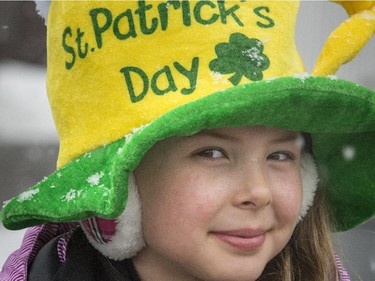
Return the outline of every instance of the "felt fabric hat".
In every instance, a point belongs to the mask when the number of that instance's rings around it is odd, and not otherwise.
[[[57,171],[41,182],[5,204],[1,216],[4,226],[12,230],[51,221],[60,222],[84,220],[84,225],[110,224],[123,215],[128,201],[128,183],[132,181],[132,173],[144,155],[156,142],[169,137],[191,135],[205,128],[261,125],[311,133],[313,153],[318,166],[322,183],[327,187],[327,197],[339,230],[349,230],[375,214],[375,175],[374,170],[375,146],[375,93],[359,85],[330,76],[325,77],[354,56],[374,32],[375,20],[373,8],[360,9],[358,20],[352,16],[349,25],[364,36],[364,40],[351,44],[353,52],[348,55],[345,48],[346,40],[332,43],[336,38],[329,40],[314,70],[314,76],[306,74],[294,40],[294,32],[299,3],[295,1],[78,1],[53,1],[48,16],[48,95],[61,143]],[[345,58],[332,70],[324,61],[333,56]],[[347,38],[349,28],[339,26],[339,35]],[[331,44],[343,52],[331,53]],[[106,237],[101,237],[105,245]]]

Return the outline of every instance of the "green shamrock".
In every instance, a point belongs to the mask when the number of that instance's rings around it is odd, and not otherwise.
[[[263,52],[264,47],[262,42],[260,40],[253,38],[249,38],[245,35],[240,33],[232,33],[229,39],[229,43],[220,43],[216,45],[215,50],[217,58],[212,60],[209,65],[210,70],[222,74],[234,73],[234,75],[228,79],[234,85],[239,85],[243,75],[251,81],[258,81],[263,79],[263,75],[262,71],[266,70],[270,64],[270,60]]]

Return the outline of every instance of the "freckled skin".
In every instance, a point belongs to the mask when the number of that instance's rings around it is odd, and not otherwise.
[[[158,143],[149,151],[135,171],[135,175],[142,202],[144,235],[146,246],[133,260],[142,280],[199,280],[246,281],[255,280],[259,277],[267,263],[282,250],[290,238],[294,229],[302,202],[302,194],[300,170],[300,158],[301,148],[295,140],[298,134],[283,130],[259,126],[255,127],[229,128],[206,130],[191,137],[174,137]],[[252,233],[257,231],[263,233],[249,242],[242,243],[242,238],[216,235],[217,232],[239,230],[244,229]],[[276,141],[281,139],[292,139],[288,141]]]

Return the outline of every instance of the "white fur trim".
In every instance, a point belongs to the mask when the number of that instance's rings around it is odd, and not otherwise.
[[[128,183],[128,200],[124,211],[117,220],[116,230],[115,234],[112,238],[112,240],[104,244],[100,244],[88,235],[86,235],[91,244],[104,255],[114,260],[121,260],[135,256],[135,254],[145,246],[145,243],[143,237],[141,203],[137,187],[135,181],[133,173],[130,173]]]
[[[45,24],[47,24],[49,10],[51,2],[49,1],[35,1],[36,6],[36,10],[40,16],[44,19]]]
[[[299,216],[299,221],[304,217],[311,206],[313,202],[318,184],[319,181],[317,168],[312,156],[307,153],[302,153],[301,158],[301,175],[303,191],[303,199],[301,208]]]

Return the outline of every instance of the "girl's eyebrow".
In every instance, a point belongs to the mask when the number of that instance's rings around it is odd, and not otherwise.
[[[301,141],[302,144],[303,142],[303,138],[301,134],[299,133],[291,133],[286,135],[285,135],[279,138],[271,140],[270,143],[282,143],[293,142],[293,141],[297,142]]]

